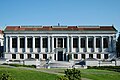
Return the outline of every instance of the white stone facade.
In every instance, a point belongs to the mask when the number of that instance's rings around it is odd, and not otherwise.
[[[40,27],[40,29],[39,31],[39,27],[31,27],[19,26],[18,25],[16,30],[11,30],[13,28],[16,28],[16,27],[12,26],[12,28],[11,27],[7,26],[4,32],[4,37],[5,41],[4,42],[4,47],[5,53],[4,57],[9,59],[22,60],[29,58],[35,58],[39,59],[44,60],[48,58],[52,58],[53,60],[60,61],[67,61],[68,59],[68,54],[69,54],[73,55],[71,56],[73,60],[79,60],[89,58],[95,58],[100,60],[107,59],[111,59],[115,57],[116,57],[116,31],[113,26],[105,27],[106,28],[100,26],[94,27],[96,26],[91,27],[87,26],[88,27],[84,27],[78,26],[74,28],[74,27],[67,26],[67,27],[53,27],[53,26],[49,28],[47,27]],[[21,44],[25,46],[22,49],[21,46],[20,48]],[[25,44],[22,44],[22,39],[20,38],[23,38],[23,43]],[[13,48],[13,44],[15,44],[15,46]],[[22,30],[22,29],[26,29],[27,30]],[[32,42],[32,44],[28,44]],[[70,30],[68,29],[69,27],[70,29]],[[89,29],[87,30],[84,29]],[[98,30],[95,29],[100,29]],[[33,46],[31,47],[28,46]],[[60,30],[58,29],[60,28]],[[16,44],[14,43],[18,43]],[[79,30],[76,30],[77,29]],[[16,39],[13,39],[14,38]],[[12,41],[13,40],[15,41]],[[46,44],[43,44],[44,43]]]
[[[4,35],[2,30],[0,30],[0,58],[4,57],[3,56],[4,47],[3,49],[4,43],[3,45],[4,41],[4,36],[3,38]]]
[[[4,37],[3,36],[3,32],[4,31],[0,30],[0,46],[3,46]]]

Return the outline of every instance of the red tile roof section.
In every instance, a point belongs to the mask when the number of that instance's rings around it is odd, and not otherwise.
[[[43,30],[48,31],[75,31],[73,30],[78,31],[90,31],[88,30],[92,31],[90,30],[97,31],[95,30],[99,31],[97,30],[102,31],[116,31],[116,29],[112,26],[105,26],[91,27],[79,27],[75,26],[61,27],[54,27],[50,26],[36,27],[27,27],[13,26],[7,26],[5,30],[10,31],[8,30],[12,31],[10,30],[15,31],[45,31]]]

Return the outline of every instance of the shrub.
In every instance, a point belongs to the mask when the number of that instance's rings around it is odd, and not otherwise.
[[[94,67],[88,66],[88,69],[93,69],[106,70],[113,71],[120,72],[120,66],[92,66]]]
[[[27,65],[15,64],[2,64],[4,65],[8,65],[16,67],[25,67],[36,68],[36,65]]]
[[[0,76],[0,80],[16,80],[9,74],[11,73],[5,72],[3,72]]]
[[[69,80],[67,77],[63,76],[57,76],[59,77],[55,80]]]
[[[81,75],[80,70],[75,69],[74,67],[73,69],[69,69],[65,70],[65,77],[66,77],[70,80],[81,80]]]

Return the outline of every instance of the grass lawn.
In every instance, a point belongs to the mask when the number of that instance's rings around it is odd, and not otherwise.
[[[81,70],[82,76],[83,77],[88,78],[94,80],[120,80],[120,73],[118,72],[111,71],[103,70],[91,69],[87,69],[85,70]]]
[[[0,67],[0,74],[5,71],[9,72],[12,76],[13,78],[14,76],[15,80],[55,80],[57,76],[58,75],[45,73],[42,72],[29,70],[25,70],[17,68],[8,68]]]
[[[120,80],[120,72],[117,72],[104,70],[90,69],[80,69],[81,72],[81,76],[84,78],[86,78],[94,80]],[[66,69],[44,69],[48,71],[53,71],[59,73],[64,73],[64,70]]]
[[[57,77],[58,76],[54,74],[50,74],[37,71],[30,70],[26,70],[18,68],[8,68],[0,67],[0,74],[4,71],[8,71],[15,79],[16,80],[55,80]],[[120,73],[118,72],[104,70],[90,69],[80,69],[82,76],[82,78],[86,78],[94,80],[120,80]],[[40,69],[40,70],[53,72],[57,73],[61,73],[63,74],[65,69],[61,69],[55,68],[57,69]]]

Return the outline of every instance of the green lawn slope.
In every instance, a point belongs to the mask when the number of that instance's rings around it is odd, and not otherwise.
[[[14,76],[15,80],[55,80],[57,76],[58,75],[52,74],[50,74],[37,71],[27,70],[16,68],[4,68],[0,67],[0,75],[2,72],[6,72],[6,71],[10,73],[12,76],[13,78]]]
[[[16,79],[14,80],[56,80],[56,79],[58,75],[54,74],[50,74],[38,71],[30,70],[23,69],[19,68],[10,68],[0,67],[0,74],[3,72],[7,71],[8,72]],[[82,78],[85,78],[93,80],[120,80],[120,72],[117,72],[105,70],[90,69],[80,69]],[[49,72],[58,73],[64,74],[64,70],[66,69],[61,69],[55,68],[57,69],[37,69],[40,70]]]

